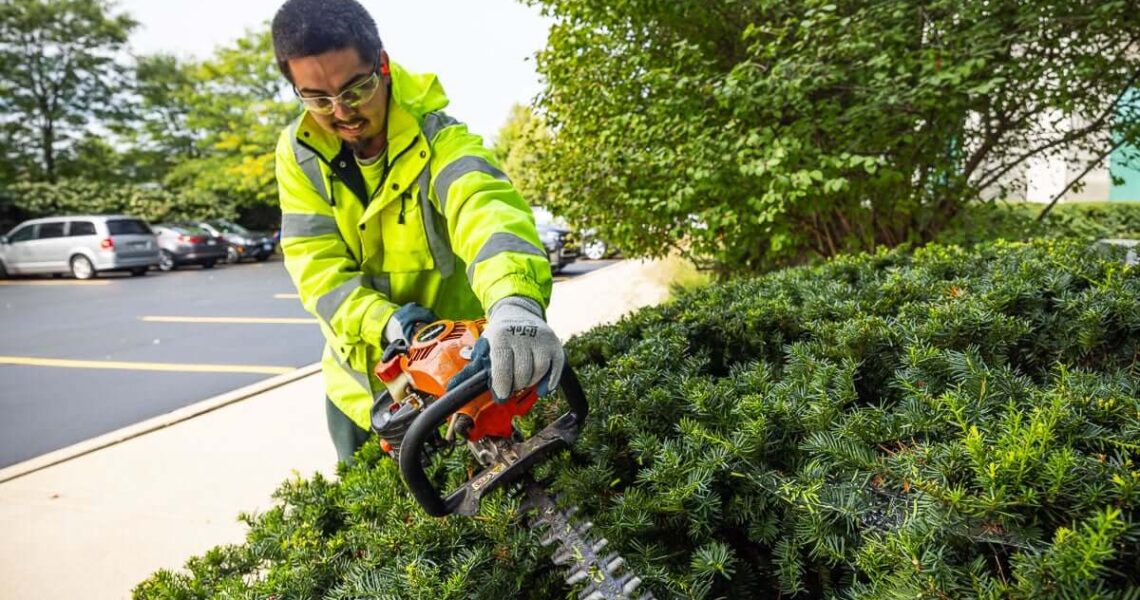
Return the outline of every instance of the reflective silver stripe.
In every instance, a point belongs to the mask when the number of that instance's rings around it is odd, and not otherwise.
[[[391,295],[391,287],[390,276],[387,274],[383,274],[379,275],[372,275],[369,279],[371,288],[383,294],[390,299]]]
[[[362,373],[351,368],[340,356],[333,348],[332,353],[338,366],[344,371],[358,384],[367,392],[371,398],[372,392],[369,380],[366,374]]]
[[[334,315],[341,305],[349,295],[362,287],[362,276],[357,276],[347,280],[332,290],[324,294],[317,300],[316,307],[317,316],[329,324],[330,329],[334,329],[331,324]]]
[[[296,126],[291,139],[295,159],[303,172],[309,180],[313,187],[328,204],[333,204],[325,185],[324,177],[321,172],[320,166],[317,154],[299,142],[296,137]]]
[[[454,125],[459,124],[459,122],[442,111],[436,111],[425,115],[421,128],[425,136],[426,140],[430,143],[442,129]]]
[[[455,256],[450,243],[445,223],[436,218],[437,214],[434,206],[430,201],[430,166],[425,165],[418,178],[420,207],[427,239],[436,268],[444,279],[449,278],[455,271]]]
[[[501,171],[492,165],[484,158],[476,156],[463,156],[446,165],[435,177],[434,188],[440,203],[440,209],[446,216],[446,206],[449,189],[456,180],[465,175],[472,172],[480,172],[488,174],[499,180],[509,181],[508,177]]]
[[[282,217],[282,223],[281,234],[282,238],[312,237],[333,234],[340,234],[334,217],[325,215],[292,213],[284,213]]]
[[[547,251],[538,248],[529,242],[512,233],[504,232],[496,232],[484,244],[471,264],[467,269],[467,278],[471,281],[477,264],[492,257],[504,252],[517,252],[547,257]]]

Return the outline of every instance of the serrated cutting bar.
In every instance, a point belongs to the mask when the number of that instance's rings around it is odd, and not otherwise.
[[[635,594],[642,580],[631,573],[620,574],[626,562],[616,553],[600,554],[608,543],[606,539],[591,539],[589,533],[593,525],[590,521],[576,522],[572,520],[577,508],[561,509],[545,489],[534,481],[526,485],[526,508],[533,510],[531,525],[542,528],[541,543],[545,546],[558,544],[552,559],[556,565],[565,567],[570,571],[565,580],[571,586],[585,584],[579,595],[580,600],[655,600],[651,593]]]

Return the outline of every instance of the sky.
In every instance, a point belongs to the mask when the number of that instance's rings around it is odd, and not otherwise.
[[[383,43],[393,61],[412,71],[437,73],[451,101],[448,113],[490,141],[505,122],[513,103],[528,104],[541,89],[533,55],[544,47],[550,22],[537,11],[514,0],[361,0],[376,21]],[[207,58],[216,47],[227,44],[270,19],[284,0],[118,0],[117,7],[141,23],[130,39],[135,54],[172,53],[184,58]]]

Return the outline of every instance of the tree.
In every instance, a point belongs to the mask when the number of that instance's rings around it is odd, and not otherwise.
[[[928,241],[984,190],[1001,192],[1018,182],[1011,176],[1030,159],[1059,153],[1103,157],[1112,130],[1129,132],[1121,138],[1135,145],[1140,108],[1121,110],[1121,99],[1140,79],[1136,1],[1008,0],[937,0],[679,1],[530,0],[557,20],[538,65],[548,84],[538,103],[554,135],[538,169],[557,209],[571,219],[590,224],[634,254],[661,255],[676,247],[693,256],[713,257],[723,271],[764,269],[846,251]]]
[[[242,211],[264,212],[275,208],[277,196],[274,175],[274,156],[277,138],[281,131],[298,112],[297,106],[283,97],[283,81],[276,67],[269,31],[268,27],[248,33],[230,46],[221,48],[210,59],[189,67],[189,75],[193,83],[186,123],[195,134],[199,155],[176,165],[166,177],[164,183],[169,189],[192,189],[217,196],[218,201]]]
[[[125,69],[119,57],[136,22],[126,15],[112,13],[112,6],[104,0],[8,0],[0,4],[0,116],[10,149],[5,160],[19,165],[15,170],[24,176],[55,181],[57,154],[72,141],[83,138],[99,121],[118,115]],[[31,159],[31,148],[36,148],[37,159]]]
[[[204,133],[191,127],[189,121],[193,107],[191,102],[197,82],[192,75],[193,63],[185,63],[169,53],[138,57],[135,64],[132,93],[138,99],[129,121],[120,124],[119,133],[132,141],[128,153],[134,168],[132,180],[159,183],[174,166],[183,161],[198,158],[202,153],[198,143]]]
[[[540,116],[536,115],[531,107],[514,104],[506,123],[499,131],[491,148],[516,187],[525,199],[533,205],[545,205],[549,203],[548,193],[542,186],[538,171],[540,162],[539,155],[550,142],[550,132]]]

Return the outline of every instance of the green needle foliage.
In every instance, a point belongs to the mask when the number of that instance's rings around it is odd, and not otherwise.
[[[1140,271],[1075,241],[1024,243],[1000,242],[970,250],[948,245],[856,256],[715,285],[578,337],[567,348],[593,408],[580,442],[545,468],[566,503],[577,505],[659,598],[1140,598]],[[543,598],[572,597],[533,534],[520,524],[517,501],[496,494],[477,518],[428,519],[410,500],[393,465],[369,444],[357,466],[342,472],[339,481],[294,479],[279,490],[280,505],[262,516],[245,516],[251,527],[246,545],[220,548],[189,563],[185,573],[159,572],[136,589],[135,598]],[[448,473],[453,482],[466,476],[457,462]]]

